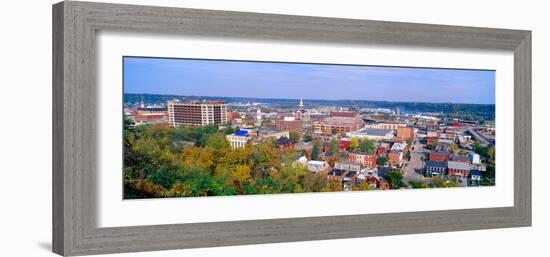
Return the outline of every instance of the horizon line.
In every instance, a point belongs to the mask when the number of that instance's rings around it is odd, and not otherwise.
[[[497,105],[494,103],[474,103],[452,102],[436,102],[414,101],[401,101],[379,100],[368,100],[346,99],[325,99],[303,98],[304,100],[323,101],[357,101],[378,102],[401,103],[420,103],[443,104],[457,104],[480,105]],[[231,96],[223,96],[189,95],[166,94],[152,93],[143,93],[123,92],[123,94],[149,95],[171,96],[186,97],[208,97],[213,98],[217,97],[224,98],[254,98],[258,99],[281,100],[291,100],[295,99],[299,100],[301,98],[279,98],[257,97]]]

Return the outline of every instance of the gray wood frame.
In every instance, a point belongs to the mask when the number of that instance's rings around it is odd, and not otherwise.
[[[251,244],[403,234],[531,226],[531,31],[434,25],[376,21],[235,12],[66,1],[53,5],[53,252],[63,255],[78,255]],[[95,34],[100,30],[144,32],[270,40],[359,44],[374,44],[514,51],[515,119],[515,137],[501,140],[514,140],[515,151],[514,178],[514,206],[510,207],[341,216],[241,221],[104,228],[96,227],[96,156],[96,105]]]

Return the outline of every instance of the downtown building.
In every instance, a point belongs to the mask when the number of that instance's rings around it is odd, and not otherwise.
[[[194,100],[185,102],[175,101],[168,101],[167,106],[169,120],[169,124],[174,127],[181,126],[194,126],[217,125],[222,125],[227,123],[227,104],[222,100]]]
[[[305,122],[301,120],[297,120],[293,117],[284,117],[281,119],[277,119],[275,122],[275,127],[277,131],[290,131],[297,132],[301,133],[303,129],[304,123]]]
[[[324,119],[320,122],[314,122],[313,127],[315,133],[320,133],[329,134],[334,132],[337,134],[342,134],[349,133],[361,129],[364,125],[362,118],[358,113],[351,111],[340,111],[336,112],[331,112],[329,117]]]

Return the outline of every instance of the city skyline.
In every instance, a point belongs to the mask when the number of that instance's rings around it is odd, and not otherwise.
[[[260,62],[240,61],[124,57],[124,93],[219,97],[233,97],[279,99],[295,99],[301,97],[312,100],[350,100],[408,102],[487,104],[495,104],[495,72],[487,70],[462,70],[452,69],[369,66]]]

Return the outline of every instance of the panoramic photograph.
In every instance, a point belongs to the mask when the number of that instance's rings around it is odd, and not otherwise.
[[[123,60],[123,199],[224,196],[378,190],[451,188],[495,186],[495,70],[479,70],[301,63],[142,57],[125,56]]]

